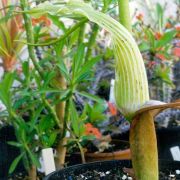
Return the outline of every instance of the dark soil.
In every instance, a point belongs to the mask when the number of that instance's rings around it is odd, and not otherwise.
[[[131,168],[131,166],[130,161],[105,161],[103,162],[91,163],[84,165],[79,165],[67,168],[63,171],[60,171],[50,175],[49,177],[45,178],[45,180],[59,180],[57,179],[64,180],[133,180],[133,178],[128,174],[124,172],[124,167]],[[160,173],[159,180],[180,180],[180,162],[177,163],[173,162],[162,162],[162,166],[160,162],[160,169],[161,169]]]
[[[79,175],[75,175],[73,174],[68,176],[64,176],[64,180],[133,180],[133,178],[129,175],[128,174],[123,172],[122,168],[120,169],[114,168],[114,169],[107,171],[99,171],[95,170],[91,171],[87,171]],[[180,180],[180,175],[175,173],[175,171],[168,170],[166,171],[161,171],[160,174],[159,180]]]
[[[1,179],[0,177],[0,180],[29,180],[29,179],[26,172],[18,172],[20,173],[16,173],[8,177],[8,179]],[[37,176],[37,180],[41,180],[46,176],[42,173],[38,172]]]
[[[63,180],[133,180],[133,178],[129,175],[128,174],[123,172],[123,168],[113,168],[112,170],[102,171],[95,170],[91,171],[87,170],[87,171],[79,175],[72,174],[63,177]],[[166,169],[165,171],[161,171],[160,174],[160,179],[158,180],[180,180],[180,170],[170,170]],[[8,178],[8,180],[28,180],[26,173],[19,173]],[[42,180],[44,176],[44,174],[40,174],[39,172],[37,180]],[[2,179],[0,180],[4,180],[6,179]]]

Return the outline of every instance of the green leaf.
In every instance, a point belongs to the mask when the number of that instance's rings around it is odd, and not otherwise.
[[[104,9],[108,9],[108,6],[111,4],[112,0],[103,0],[104,5]]]
[[[72,68],[73,74],[73,76],[76,76],[76,73],[81,69],[84,62],[83,63],[84,58],[85,46],[84,44],[80,44],[80,45],[77,50],[77,52],[74,57],[73,62]]]
[[[49,72],[48,72],[44,74],[44,81],[43,88],[46,88],[54,77],[55,77],[56,73],[53,71]]]
[[[148,43],[146,42],[141,42],[143,43],[139,44],[139,48],[141,52],[148,51],[150,50],[150,47]]]
[[[164,18],[164,11],[162,7],[158,2],[156,5],[156,8],[157,17],[158,21],[159,29],[161,31],[163,26],[164,20],[163,16]]]
[[[40,25],[36,25],[33,30],[34,30],[34,41],[36,44],[41,36],[40,32],[41,30],[41,26]]]
[[[69,39],[70,37],[69,42],[69,44],[68,44],[70,48],[75,44],[78,39],[79,31],[79,29],[78,29],[74,31],[73,31],[70,36]]]
[[[171,71],[170,67],[162,68],[161,66],[157,66],[155,70],[155,76],[162,79],[163,81],[173,87],[174,87],[174,85],[170,77],[170,71]]]
[[[9,173],[8,171],[9,174],[13,173],[18,164],[24,155],[24,151],[23,153],[16,157],[12,163],[9,169]]]
[[[30,158],[32,162],[36,167],[40,167],[41,166],[39,161],[35,154],[31,152],[32,151],[28,148],[27,150]]]
[[[65,91],[61,93],[60,96],[60,101],[64,101],[68,99],[72,94],[72,93],[71,89],[66,89],[68,90],[63,90]]]
[[[29,67],[29,63],[30,62],[26,61],[24,63],[23,61],[22,67],[23,73],[25,77],[26,86],[27,85],[28,85],[30,80],[30,76]]]
[[[91,141],[97,138],[93,135],[85,135],[80,138],[84,141]]]
[[[19,148],[22,147],[22,144],[18,142],[10,141],[6,142],[10,145],[14,146]]]
[[[25,91],[19,94],[22,96],[26,96],[29,97],[35,96],[47,93],[55,93],[59,94],[62,93],[62,94],[66,93],[66,90],[57,89],[45,88],[46,89],[42,89],[31,92]],[[27,97],[23,97],[25,98]]]
[[[176,33],[176,32],[177,31],[174,30],[166,32],[160,40],[156,41],[155,47],[156,49],[161,47],[165,46],[172,41]]]
[[[100,98],[94,95],[90,94],[86,92],[75,92],[78,94],[92,100],[99,103],[103,103],[105,101]]]
[[[54,25],[55,25],[64,32],[66,31],[66,28],[63,22],[59,20],[61,19],[57,16],[48,14],[50,15],[47,16],[52,20],[52,21]]]
[[[58,66],[60,70],[60,71],[67,81],[68,82],[70,82],[71,81],[69,73],[67,68],[66,67],[65,63],[64,63],[63,59],[61,59],[57,62],[59,62],[58,65]]]
[[[101,56],[98,56],[94,57],[89,60],[83,65],[81,69],[77,74],[75,78],[75,82],[77,83],[81,82],[79,81],[82,80],[82,76],[85,75],[85,77],[90,73],[92,68],[95,64],[101,60]]]
[[[48,142],[48,146],[51,147],[54,143],[56,139],[57,135],[57,132],[51,132]]]
[[[15,5],[10,5],[9,4],[8,9],[5,15],[6,16],[1,17],[0,20],[0,24],[3,23],[7,22],[9,19],[13,18],[14,12],[14,11],[16,7]],[[3,8],[5,8],[4,6]],[[1,15],[1,11],[0,13]],[[2,6],[1,5],[1,7],[2,7]]]
[[[46,115],[42,117],[38,126],[39,130],[39,131],[44,132],[52,128],[52,126],[53,128],[55,124],[53,119],[52,119],[51,115]]]
[[[155,38],[153,32],[150,28],[146,28],[148,29],[144,29],[146,30],[144,31],[147,38],[150,44],[150,48],[154,51],[155,45]]]
[[[79,126],[78,119],[79,117],[76,109],[74,104],[72,100],[70,100],[70,106],[71,118],[72,126],[74,133],[78,138],[79,136]]]
[[[13,73],[7,73],[4,78],[0,84],[0,99],[9,110],[11,109],[11,89],[13,82],[15,78],[15,74]]]

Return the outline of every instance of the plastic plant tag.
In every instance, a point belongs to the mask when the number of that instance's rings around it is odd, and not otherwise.
[[[180,150],[179,146],[173,146],[175,147],[171,147],[170,149],[172,156],[175,162],[176,161],[180,161]]]
[[[114,104],[115,104],[115,99],[114,92],[114,88],[115,80],[113,79],[111,79],[110,88],[109,101],[110,102]]]
[[[68,130],[66,133],[66,137],[69,138],[70,136],[70,132]]]
[[[42,152],[42,157],[44,165],[45,176],[46,175],[47,175],[54,171],[55,171],[55,164],[54,160],[53,149],[51,148],[45,148],[47,149],[43,149]]]
[[[42,157],[43,156],[40,156],[39,161],[41,165],[42,166],[38,168],[38,172],[44,173],[45,172],[44,169],[44,163]]]

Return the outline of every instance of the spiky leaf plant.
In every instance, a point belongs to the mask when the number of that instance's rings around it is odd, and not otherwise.
[[[24,44],[18,42],[15,40],[19,40],[23,38],[23,32],[21,28],[22,24],[23,24],[21,15],[16,15],[16,17],[13,13],[14,10],[17,10],[17,0],[13,1],[5,0],[2,0],[0,3],[0,57],[2,60],[2,64],[4,71],[12,71],[17,61],[17,56],[22,50],[24,46]],[[5,8],[9,6],[9,10],[8,8]],[[15,3],[13,5],[12,1],[13,2]]]
[[[67,2],[62,1],[50,2],[46,2],[31,10],[26,12],[36,17],[47,14],[63,16],[80,18],[85,17],[89,20],[97,24],[103,28],[111,34],[113,49],[114,49],[115,63],[115,93],[116,103],[119,109],[127,118],[131,123],[130,137],[130,141],[132,157],[132,161],[136,179],[141,180],[158,180],[158,161],[156,137],[154,125],[153,120],[154,115],[161,110],[167,107],[173,107],[179,105],[180,107],[180,103],[166,104],[159,105],[159,102],[153,101],[157,107],[149,100],[148,84],[147,79],[144,63],[141,54],[135,41],[130,32],[118,22],[109,16],[103,13],[99,12],[95,10],[89,5],[80,0],[70,0]],[[144,108],[145,103],[148,107]],[[159,110],[153,110],[155,109],[161,109]]]

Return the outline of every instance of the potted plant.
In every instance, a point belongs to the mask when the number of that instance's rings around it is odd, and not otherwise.
[[[129,144],[130,143],[122,141],[118,139],[112,139],[110,134],[104,135],[103,131],[109,131],[109,128],[106,127],[109,126],[109,118],[116,118],[117,112],[115,108],[112,104],[108,102],[109,105],[108,112],[104,113],[105,109],[107,112],[105,105],[107,103],[101,102],[103,103],[96,103],[92,106],[93,105],[86,104],[83,110],[82,114],[85,115],[86,113],[85,124],[85,129],[84,133],[81,134],[82,137],[80,138],[82,139],[81,143],[84,150],[85,161],[90,162],[114,159],[116,160],[125,159],[130,159],[130,155]],[[77,149],[71,138],[70,138],[68,142],[68,152],[70,152],[67,158],[67,162],[70,164],[76,164],[81,162],[81,160],[79,160],[80,155],[77,151]],[[89,136],[89,138],[85,138],[85,136]],[[110,109],[111,112],[109,112]]]
[[[37,178],[30,173],[34,173],[38,165],[36,149],[37,145],[33,143],[36,134],[41,139],[37,139],[38,144],[43,142],[44,138],[49,140],[52,133],[51,147],[55,139],[58,141],[57,150],[59,157],[58,164],[63,166],[66,149],[67,132],[70,132],[72,140],[76,142],[81,152],[82,159],[84,159],[84,154],[81,143],[85,126],[83,121],[84,117],[78,114],[75,104],[75,95],[77,94],[95,101],[101,101],[97,97],[85,92],[79,91],[78,84],[89,80],[91,70],[95,63],[99,61],[100,57],[90,57],[89,53],[85,55],[85,47],[87,47],[87,52],[91,52],[92,47],[92,43],[86,45],[82,40],[83,25],[89,20],[94,22],[108,31],[111,35],[114,48],[114,53],[116,60],[116,81],[115,86],[116,102],[118,107],[131,123],[130,141],[133,167],[136,179],[143,179],[147,178],[156,180],[158,178],[157,155],[156,140],[153,119],[153,115],[157,114],[157,109],[162,109],[179,105],[179,103],[164,104],[155,101],[156,106],[151,106],[152,101],[149,102],[149,97],[146,73],[141,55],[135,42],[130,33],[130,22],[128,10],[128,3],[124,1],[120,2],[120,15],[121,23],[128,29],[126,29],[116,21],[103,13],[96,11],[89,5],[81,1],[75,0],[67,2],[52,3],[48,2],[43,3],[31,10],[27,10],[30,6],[26,0],[21,0],[21,12],[23,15],[27,37],[27,42],[24,42],[28,45],[29,59],[33,62],[34,70],[30,74],[28,61],[24,63],[23,68],[25,79],[21,80],[24,85],[23,92],[19,88],[20,93],[16,98],[22,96],[22,100],[19,106],[19,100],[15,99],[16,104],[12,109],[11,92],[12,82],[14,78],[14,74],[7,74],[4,80],[1,84],[1,99],[6,106],[11,123],[16,127],[18,126],[20,130],[17,134],[18,145],[27,155],[30,160],[30,165],[28,168],[30,177]],[[65,33],[59,38],[54,40],[49,39],[44,42],[39,42],[40,40],[34,39],[32,24],[30,15],[39,18],[43,16],[47,16],[51,18],[53,22],[59,26],[63,26],[59,19],[59,15],[69,15],[78,22],[69,29],[64,29]],[[70,43],[69,49],[73,49],[74,42],[72,36],[77,33],[77,29],[81,30],[79,34],[78,45],[75,49],[72,56],[70,52],[72,65],[70,70],[62,50],[63,43]],[[49,46],[52,45],[55,55],[48,54],[50,64],[45,61],[39,61],[34,51],[34,47],[39,46]],[[21,107],[21,110],[28,110],[28,115],[34,114],[32,120],[25,122],[24,113],[16,113],[17,107]],[[53,126],[47,127],[47,118],[50,116]],[[39,127],[41,130],[44,120],[46,123],[46,128],[42,130],[42,134],[39,134]],[[15,165],[25,154],[21,154],[15,161]],[[35,80],[35,87],[30,86],[32,78]],[[31,104],[27,103],[33,101],[35,108],[31,109]],[[24,103],[24,98],[26,98],[26,108],[23,107]],[[104,7],[109,4],[104,0]],[[142,107],[145,103],[149,107]],[[25,133],[28,138],[24,140]],[[18,133],[23,133],[19,138]],[[150,152],[149,146],[152,148]],[[98,29],[96,24],[95,29]],[[69,34],[71,36],[69,41]],[[156,110],[152,112],[149,110]]]
[[[178,107],[180,103],[176,102],[167,104],[157,101],[150,101],[149,96],[147,80],[144,64],[138,48],[131,34],[131,26],[128,10],[128,1],[120,1],[120,11],[121,9],[120,17],[121,23],[127,28],[125,28],[115,20],[104,14],[94,10],[91,6],[79,1],[68,1],[70,2],[55,5],[51,3],[46,2],[27,12],[33,15],[47,14],[56,15],[71,14],[74,16],[84,16],[107,30],[112,36],[112,41],[114,48],[114,53],[116,60],[116,69],[115,91],[116,103],[121,112],[128,118],[131,123],[130,136],[130,144],[132,159],[133,170],[137,179],[158,179],[158,160],[156,138],[153,117],[161,111],[168,108]]]
[[[15,169],[18,163],[22,160],[25,168],[27,170],[29,178],[35,179],[37,175],[37,168],[40,167],[39,159],[41,150],[48,147],[55,147],[58,155],[57,168],[58,168],[64,165],[66,150],[67,139],[66,134],[69,130],[71,134],[71,139],[77,144],[80,149],[82,158],[85,156],[80,143],[82,137],[82,133],[85,128],[83,121],[84,117],[78,114],[75,103],[75,96],[78,95],[99,102],[103,100],[78,89],[78,83],[84,83],[90,80],[92,72],[91,70],[96,63],[100,61],[100,57],[89,57],[85,62],[85,45],[80,38],[78,46],[73,49],[72,53],[61,51],[62,46],[70,45],[68,48],[72,48],[74,44],[72,33],[87,21],[84,20],[70,29],[64,29],[65,33],[62,39],[70,36],[71,43],[64,42],[64,44],[58,39],[53,42],[46,42],[45,45],[51,45],[55,56],[53,56],[47,51],[43,55],[42,53],[43,59],[38,53],[38,49],[33,47],[31,44],[36,43],[41,40],[46,40],[50,37],[48,31],[43,29],[44,25],[49,25],[50,21],[46,16],[42,16],[39,18],[31,19],[28,15],[23,13],[24,23],[24,29],[27,35],[28,51],[29,55],[28,60],[22,62],[20,72],[6,73],[0,85],[0,98],[6,109],[0,113],[3,117],[5,113],[5,121],[13,126],[15,130],[15,140],[7,143],[20,149],[20,154],[15,158],[10,167],[9,173],[12,173]],[[27,8],[30,5],[25,1],[21,1],[21,9]],[[68,63],[63,61],[71,57],[71,70],[68,66]],[[57,22],[57,18],[53,16],[49,18],[54,22]],[[18,82],[18,86],[14,86],[14,81]],[[57,26],[62,26],[62,23],[57,23]]]

